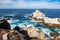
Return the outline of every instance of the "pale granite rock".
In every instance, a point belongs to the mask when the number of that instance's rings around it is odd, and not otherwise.
[[[30,27],[23,30],[27,30],[28,34],[29,37],[36,38],[43,40],[43,39],[46,40],[44,32],[37,30],[34,28]]]
[[[54,28],[60,28],[60,18],[50,18],[45,16],[45,14],[44,14],[38,10],[36,10],[36,11],[32,13],[29,17],[35,20],[36,21],[43,23],[43,25]]]

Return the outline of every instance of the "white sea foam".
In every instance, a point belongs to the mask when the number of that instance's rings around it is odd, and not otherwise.
[[[51,30],[50,30],[46,28],[42,28],[41,30],[50,37],[51,37],[50,34]]]
[[[8,20],[9,23],[14,23],[19,21],[21,20]]]

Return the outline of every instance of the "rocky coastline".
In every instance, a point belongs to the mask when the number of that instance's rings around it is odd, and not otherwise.
[[[45,17],[47,16],[38,10],[36,10],[36,11],[31,14],[30,14],[29,18],[30,18],[41,23],[43,23],[43,25],[44,25],[51,28],[59,28],[60,30],[60,18],[53,18]]]
[[[18,25],[15,28],[11,29],[11,27],[10,24],[8,23],[8,19],[0,19],[0,40],[60,40],[60,34],[56,34],[56,33],[50,33],[50,35],[52,38],[47,38],[45,34],[43,31],[39,30],[36,29],[36,28],[33,27],[28,27],[28,28],[21,28]],[[45,15],[42,13],[41,15],[40,12],[37,10],[33,15],[30,15],[30,18],[34,19],[35,20],[39,22],[40,22],[47,26],[48,25],[50,27],[54,26],[54,28],[58,28],[59,27],[60,28],[60,26],[57,27],[55,27],[56,24],[59,24],[59,21],[60,19],[58,21],[57,23],[54,23],[55,21],[52,24],[50,22],[48,23],[48,22],[47,23],[45,18],[47,18],[48,19],[47,17],[45,17]],[[58,18],[57,19],[53,19],[53,20],[57,20]],[[39,13],[35,15],[35,13]],[[54,23],[54,25],[52,25]],[[52,26],[50,26],[51,24]],[[49,18],[49,19],[51,19]],[[34,15],[35,15],[35,16]],[[37,15],[37,16],[36,16]]]
[[[13,29],[11,29],[11,27],[7,20],[8,19],[0,19],[0,40],[46,40],[46,38],[44,32],[37,30],[36,29],[31,27],[27,28],[21,28],[18,26],[17,26]]]

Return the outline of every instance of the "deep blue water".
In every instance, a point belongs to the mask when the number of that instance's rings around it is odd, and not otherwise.
[[[17,25],[20,27],[25,27],[25,25],[28,25],[32,27],[37,27],[35,28],[41,30],[47,35],[45,36],[50,37],[49,33],[50,35],[50,32],[54,32],[58,34],[60,34],[60,29],[54,28],[49,28],[45,26],[38,22],[36,22],[32,20],[29,18],[28,19],[29,14],[31,14],[37,9],[0,9],[0,18],[12,18],[14,20],[9,20],[10,26],[11,24],[11,29],[12,29]],[[47,16],[53,18],[60,18],[60,9],[38,9],[45,14]]]
[[[24,16],[32,13],[37,9],[0,9],[0,16],[5,16],[6,17],[10,15],[10,18],[12,15],[13,18],[18,19],[23,19]],[[54,18],[58,17],[59,19],[60,15],[60,9],[38,9],[46,15],[46,16]]]

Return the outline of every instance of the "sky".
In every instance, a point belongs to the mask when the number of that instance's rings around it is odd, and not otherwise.
[[[60,9],[60,0],[0,0],[0,9]]]

